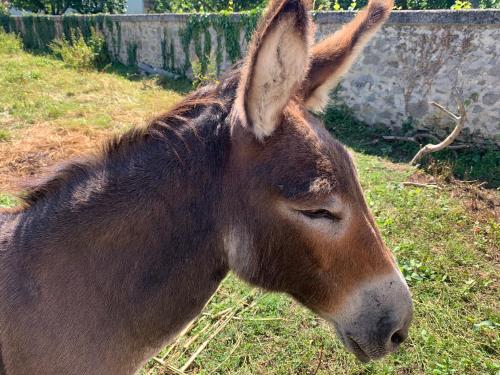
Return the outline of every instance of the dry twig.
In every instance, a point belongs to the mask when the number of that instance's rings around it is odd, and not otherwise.
[[[216,328],[211,334],[196,350],[180,369],[182,371],[186,371],[191,365],[197,357],[204,349],[225,327],[233,318],[237,313],[251,308],[255,305],[257,301],[255,300],[249,304],[245,306],[248,298],[253,298],[257,292],[254,290],[245,297],[240,300],[235,307],[231,308],[227,313],[225,313],[219,321],[212,326]]]
[[[316,375],[318,372],[321,366],[323,355],[324,346],[322,344],[320,351],[320,353],[318,363],[316,368],[314,372],[313,371],[313,375]]]
[[[205,325],[200,331],[190,338],[189,339],[182,347],[184,349],[188,349],[191,345],[194,342],[212,326],[209,324]]]
[[[405,186],[412,186],[428,188],[435,188],[440,190],[441,189],[438,185],[434,184],[427,184],[415,182],[407,181],[409,182],[403,182],[402,185]]]
[[[202,343],[185,363],[181,368],[181,371],[184,371],[189,368],[189,367],[196,358],[204,349],[224,328],[231,320],[231,318],[235,315],[236,311],[233,311],[227,315],[225,320],[218,324],[217,328],[213,331],[211,335]]]
[[[155,357],[153,357],[153,360],[158,363],[171,374],[174,375],[186,375],[184,372],[184,371],[178,369],[172,365],[159,358]]]
[[[448,110],[439,104],[435,102],[430,102],[430,104],[434,106],[443,112],[449,117],[455,121],[456,125],[454,129],[446,139],[441,142],[437,144],[428,144],[419,150],[419,151],[410,162],[411,165],[415,165],[421,158],[427,154],[439,151],[445,148],[451,144],[457,137],[460,133],[464,126],[466,118],[466,112],[464,103],[460,95],[457,90],[456,98],[459,110],[459,114],[458,116]]]
[[[415,137],[394,136],[383,136],[382,138],[385,140],[390,140],[390,141],[394,140],[399,141],[406,141],[415,143],[420,144]]]

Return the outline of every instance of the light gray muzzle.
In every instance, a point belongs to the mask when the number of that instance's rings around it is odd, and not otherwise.
[[[348,297],[339,312],[329,319],[333,324],[343,344],[363,362],[380,358],[387,354],[395,351],[407,337],[413,311],[411,296],[407,285],[399,271],[396,274],[364,284]]]

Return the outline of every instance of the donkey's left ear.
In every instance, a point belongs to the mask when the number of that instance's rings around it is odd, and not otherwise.
[[[312,42],[312,24],[308,11],[308,0],[271,0],[269,5],[251,41],[248,54],[244,63],[235,101],[235,111],[245,126],[252,130],[258,139],[262,139],[272,133],[279,124],[283,111],[293,94],[294,95],[307,74],[309,49]]]

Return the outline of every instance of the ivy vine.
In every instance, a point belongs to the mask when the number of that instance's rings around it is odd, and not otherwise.
[[[211,66],[215,66],[217,74],[221,72],[223,61],[227,58],[232,63],[236,63],[242,56],[241,41],[242,36],[249,41],[260,16],[261,10],[254,10],[241,13],[237,15],[227,11],[214,14],[195,14],[189,15],[185,26],[180,30],[178,35],[184,56],[184,64],[176,70],[176,63],[174,43],[175,36],[170,33],[164,27],[160,42],[163,68],[186,76],[192,70],[191,51],[193,47],[202,74],[206,74]],[[122,47],[122,36],[121,23],[105,15],[68,15],[60,17],[62,36],[71,42],[74,35],[82,35],[87,41],[93,28],[110,35],[110,52],[114,59],[118,59],[122,48],[126,47],[128,63],[136,64],[138,44],[133,42]],[[0,16],[0,27],[7,31],[21,34],[26,49],[47,51],[50,44],[57,36],[57,30],[56,25],[58,18],[42,15],[30,15],[21,17]],[[211,37],[215,32],[215,39]]]
[[[185,58],[183,73],[187,74],[192,67],[190,55],[191,42],[193,43],[196,56],[198,58],[202,74],[206,74],[212,55],[212,39],[209,31],[211,27],[215,31],[216,35],[215,63],[218,75],[220,72],[222,63],[224,59],[224,52],[232,63],[238,62],[242,54],[240,37],[243,30],[245,38],[248,42],[256,26],[261,13],[258,9],[253,11],[243,12],[236,16],[232,13],[228,12],[222,12],[215,14],[194,14],[190,15],[185,28],[181,30],[179,34]]]
[[[10,21],[10,17],[6,15],[0,15],[0,25],[6,33],[10,31],[10,25],[9,27]]]

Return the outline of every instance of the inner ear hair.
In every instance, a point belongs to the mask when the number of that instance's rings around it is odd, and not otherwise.
[[[248,54],[243,67],[238,89],[234,108],[243,125],[251,129],[257,139],[262,139],[271,134],[280,122],[283,111],[292,96],[296,94],[307,72],[309,51],[312,42],[311,21],[308,10],[308,1],[300,0],[273,0],[269,5],[251,41]]]
[[[364,47],[372,37],[380,28],[388,17],[393,6],[393,0],[370,0],[368,5],[356,15],[354,19],[332,35],[313,46],[311,56],[310,69],[301,89],[301,94],[308,108],[315,111],[322,111],[327,105],[330,91],[336,86],[342,76],[349,70]]]

